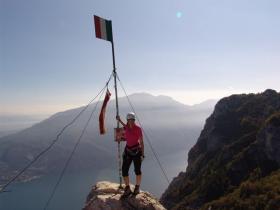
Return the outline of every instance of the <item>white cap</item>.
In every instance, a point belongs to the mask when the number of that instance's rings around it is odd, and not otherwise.
[[[131,112],[130,111],[127,115],[127,120],[132,120],[130,119],[135,120],[135,113]]]

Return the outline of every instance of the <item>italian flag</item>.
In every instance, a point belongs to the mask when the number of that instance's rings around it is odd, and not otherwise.
[[[112,22],[108,20],[104,19],[94,15],[95,31],[97,39],[98,38],[102,39],[113,42],[112,29]]]

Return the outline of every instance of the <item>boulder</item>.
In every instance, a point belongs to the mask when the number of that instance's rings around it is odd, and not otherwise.
[[[83,210],[131,210],[135,209],[140,210],[165,210],[165,209],[154,196],[147,192],[141,191],[138,195],[129,197],[121,200],[121,196],[124,190],[119,188],[119,184],[106,181],[96,183],[91,190],[87,198],[86,203]],[[134,186],[131,186],[132,190],[134,189]]]

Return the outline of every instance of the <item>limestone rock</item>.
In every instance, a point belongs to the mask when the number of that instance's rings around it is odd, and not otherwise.
[[[205,125],[196,143],[189,152],[188,157],[188,165],[186,171],[178,175],[171,183],[167,189],[163,194],[160,201],[166,208],[174,210],[185,209],[205,209],[207,204],[230,195],[234,190],[241,189],[244,183],[254,181],[254,185],[263,186],[258,181],[262,178],[268,177],[274,172],[280,169],[280,94],[273,90],[269,89],[262,93],[233,95],[222,99],[217,103],[213,112],[206,121]],[[238,207],[229,207],[232,209],[249,209],[242,204],[244,208]],[[273,202],[279,198],[272,198],[270,194],[266,196]],[[252,204],[256,203],[252,195],[249,200]],[[244,198],[239,198],[242,203],[250,202]],[[259,207],[257,209],[267,209]],[[222,209],[228,209],[230,208],[219,208]]]
[[[261,145],[264,144],[264,151],[266,155],[267,155],[269,159],[274,160],[280,165],[280,112],[273,115],[268,119],[263,127],[259,133],[258,137],[257,135],[257,140]]]
[[[121,199],[121,197],[123,190],[119,188],[119,184],[106,181],[102,181],[97,183],[92,189],[89,194],[87,198],[86,204],[83,210],[131,210],[135,209],[140,210],[165,210],[165,209],[154,196],[147,192],[141,191],[137,196],[131,197],[125,199]],[[134,186],[131,186],[132,191],[134,188]]]

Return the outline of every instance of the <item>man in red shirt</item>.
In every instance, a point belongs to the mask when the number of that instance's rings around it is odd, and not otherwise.
[[[125,130],[126,147],[125,148],[123,154],[122,175],[126,186],[125,189],[124,193],[122,197],[128,197],[131,193],[136,196],[139,192],[140,191],[141,177],[141,164],[144,157],[144,146],[143,139],[142,130],[140,127],[135,124],[135,113],[131,112],[127,114],[127,124],[126,124],[121,120],[119,116],[116,117],[119,122],[124,126]],[[135,188],[133,194],[130,188],[129,181],[129,174],[128,174],[130,166],[132,162],[133,160],[134,165],[134,169],[136,176],[136,183]]]

